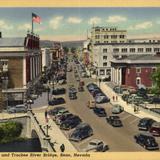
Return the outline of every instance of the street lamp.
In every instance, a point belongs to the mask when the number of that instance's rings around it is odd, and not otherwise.
[[[47,90],[47,97],[49,103],[49,97],[50,89],[48,85]]]
[[[47,122],[46,126],[43,127],[46,129],[46,137],[49,137],[48,130],[51,129],[51,125],[50,127],[48,124]]]

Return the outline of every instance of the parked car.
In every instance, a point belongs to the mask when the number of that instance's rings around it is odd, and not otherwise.
[[[105,103],[110,102],[110,99],[106,96],[96,96],[95,99],[96,103],[100,104],[101,103]]]
[[[122,127],[123,126],[122,121],[121,121],[119,116],[116,116],[112,115],[106,118],[106,119],[109,124],[115,127]]]
[[[124,108],[118,104],[115,104],[112,108],[112,114],[118,114],[124,111]]]
[[[105,109],[103,108],[98,107],[94,107],[93,110],[96,115],[100,117],[106,117],[107,115]]]
[[[92,139],[88,144],[86,148],[83,150],[86,152],[104,152],[109,149],[108,145],[107,145],[102,141],[98,139]]]
[[[58,95],[65,94],[66,90],[65,88],[56,88],[58,89],[54,89],[52,92],[52,95]]]
[[[72,116],[68,118],[66,120],[60,124],[60,129],[66,130],[70,130],[70,129],[74,128],[82,122],[80,118],[77,116]]]
[[[64,104],[65,102],[64,98],[60,97],[58,98],[54,98],[47,103],[50,105],[55,105]]]
[[[88,100],[87,107],[91,109],[92,109],[96,107],[96,103],[95,100],[90,100],[89,102]]]
[[[59,111],[54,115],[53,120],[57,121],[56,120],[56,119],[59,120],[57,119],[64,115],[69,114],[70,114],[68,110],[66,109],[64,109]]]
[[[55,107],[55,108],[48,111],[48,114],[51,116],[53,116],[57,114],[58,112],[58,111],[66,109],[64,108],[66,107],[58,106],[60,107]]]
[[[7,112],[10,113],[26,113],[27,111],[27,106],[23,104],[19,104],[21,105],[17,105],[13,107],[9,107],[8,105],[7,109]]]
[[[36,94],[31,94],[30,97],[33,101],[34,100],[38,98],[38,95]]]
[[[134,137],[136,141],[136,143],[137,143],[145,148],[145,149],[150,150],[158,150],[159,148],[158,144],[155,139],[152,135],[145,133],[147,134],[143,133],[140,133],[134,136]]]
[[[151,97],[151,102],[149,103],[156,104],[160,104],[160,98],[158,97],[153,97],[152,99]]]
[[[154,122],[151,127],[149,131],[153,136],[160,136],[160,122]]]
[[[154,122],[156,122],[156,121],[150,118],[144,118],[140,119],[140,120],[138,124],[139,131],[140,130],[144,130],[148,131],[151,127]]]
[[[69,136],[69,140],[78,142],[84,139],[93,135],[93,130],[89,124],[83,123],[79,125],[78,125]]]

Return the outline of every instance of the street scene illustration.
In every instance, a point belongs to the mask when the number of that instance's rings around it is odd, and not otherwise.
[[[154,151],[159,152],[160,142],[160,28],[160,8],[0,8],[0,53],[0,152],[150,152]]]

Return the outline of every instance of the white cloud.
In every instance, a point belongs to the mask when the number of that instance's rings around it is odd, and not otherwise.
[[[127,29],[130,30],[141,30],[151,28],[153,25],[154,24],[150,21],[145,21],[147,22],[140,23],[133,26],[131,26]]]
[[[107,20],[105,20],[109,23],[115,23],[124,22],[128,19],[125,17],[116,15],[114,16],[109,16]]]
[[[58,29],[58,28],[60,25],[63,19],[63,16],[58,16],[56,17],[55,17],[49,21],[49,24],[51,28],[55,30]]]
[[[82,22],[82,19],[81,19],[77,17],[69,17],[67,20],[67,22],[75,24],[78,24]]]
[[[18,29],[19,30],[23,30],[28,31],[26,30],[31,30],[31,24],[27,23],[23,24],[22,26],[22,24],[18,26],[17,30]]]
[[[92,24],[96,24],[101,23],[101,18],[99,17],[93,17],[89,19],[88,23],[92,25]]]
[[[8,24],[3,20],[0,20],[0,28],[5,30],[9,30],[13,29],[13,26]]]

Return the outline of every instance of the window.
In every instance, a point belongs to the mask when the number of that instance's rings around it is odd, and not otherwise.
[[[124,43],[124,41],[120,41],[120,43]]]
[[[107,56],[103,56],[103,60],[107,60]]]
[[[130,73],[130,69],[128,67],[127,71],[129,75]]]
[[[152,70],[152,72],[156,72],[156,67],[153,67]]]
[[[114,47],[113,52],[117,52],[115,53],[119,52],[119,48],[115,48]]]
[[[160,50],[160,48],[154,48],[154,52],[159,52]]]
[[[136,73],[141,73],[141,68],[136,68]]]
[[[122,38],[125,38],[125,35],[121,35],[118,37]]]
[[[96,41],[95,43],[100,43],[100,41]]]
[[[100,35],[95,35],[95,39],[99,39],[100,37]]]
[[[0,72],[7,72],[8,70],[8,60],[6,59],[0,59]]]
[[[127,52],[127,48],[123,48],[122,47],[121,52],[126,53]]]
[[[103,51],[103,53],[107,53],[107,48],[104,48]]]
[[[111,35],[111,39],[116,39],[117,37],[117,35]]]
[[[143,48],[138,48],[138,52],[143,52]]]
[[[131,53],[135,52],[135,48],[130,48],[130,52],[133,52]]]
[[[104,35],[104,39],[108,39],[110,37],[108,35]]]
[[[146,48],[146,52],[151,52],[152,50],[152,48]]]
[[[107,66],[107,62],[105,62],[104,61],[103,66]]]
[[[100,75],[104,75],[105,73],[104,69],[100,69]]]
[[[138,77],[136,79],[136,85],[140,85],[141,83],[141,79],[142,78]]]
[[[108,43],[108,41],[104,41],[104,43]]]

